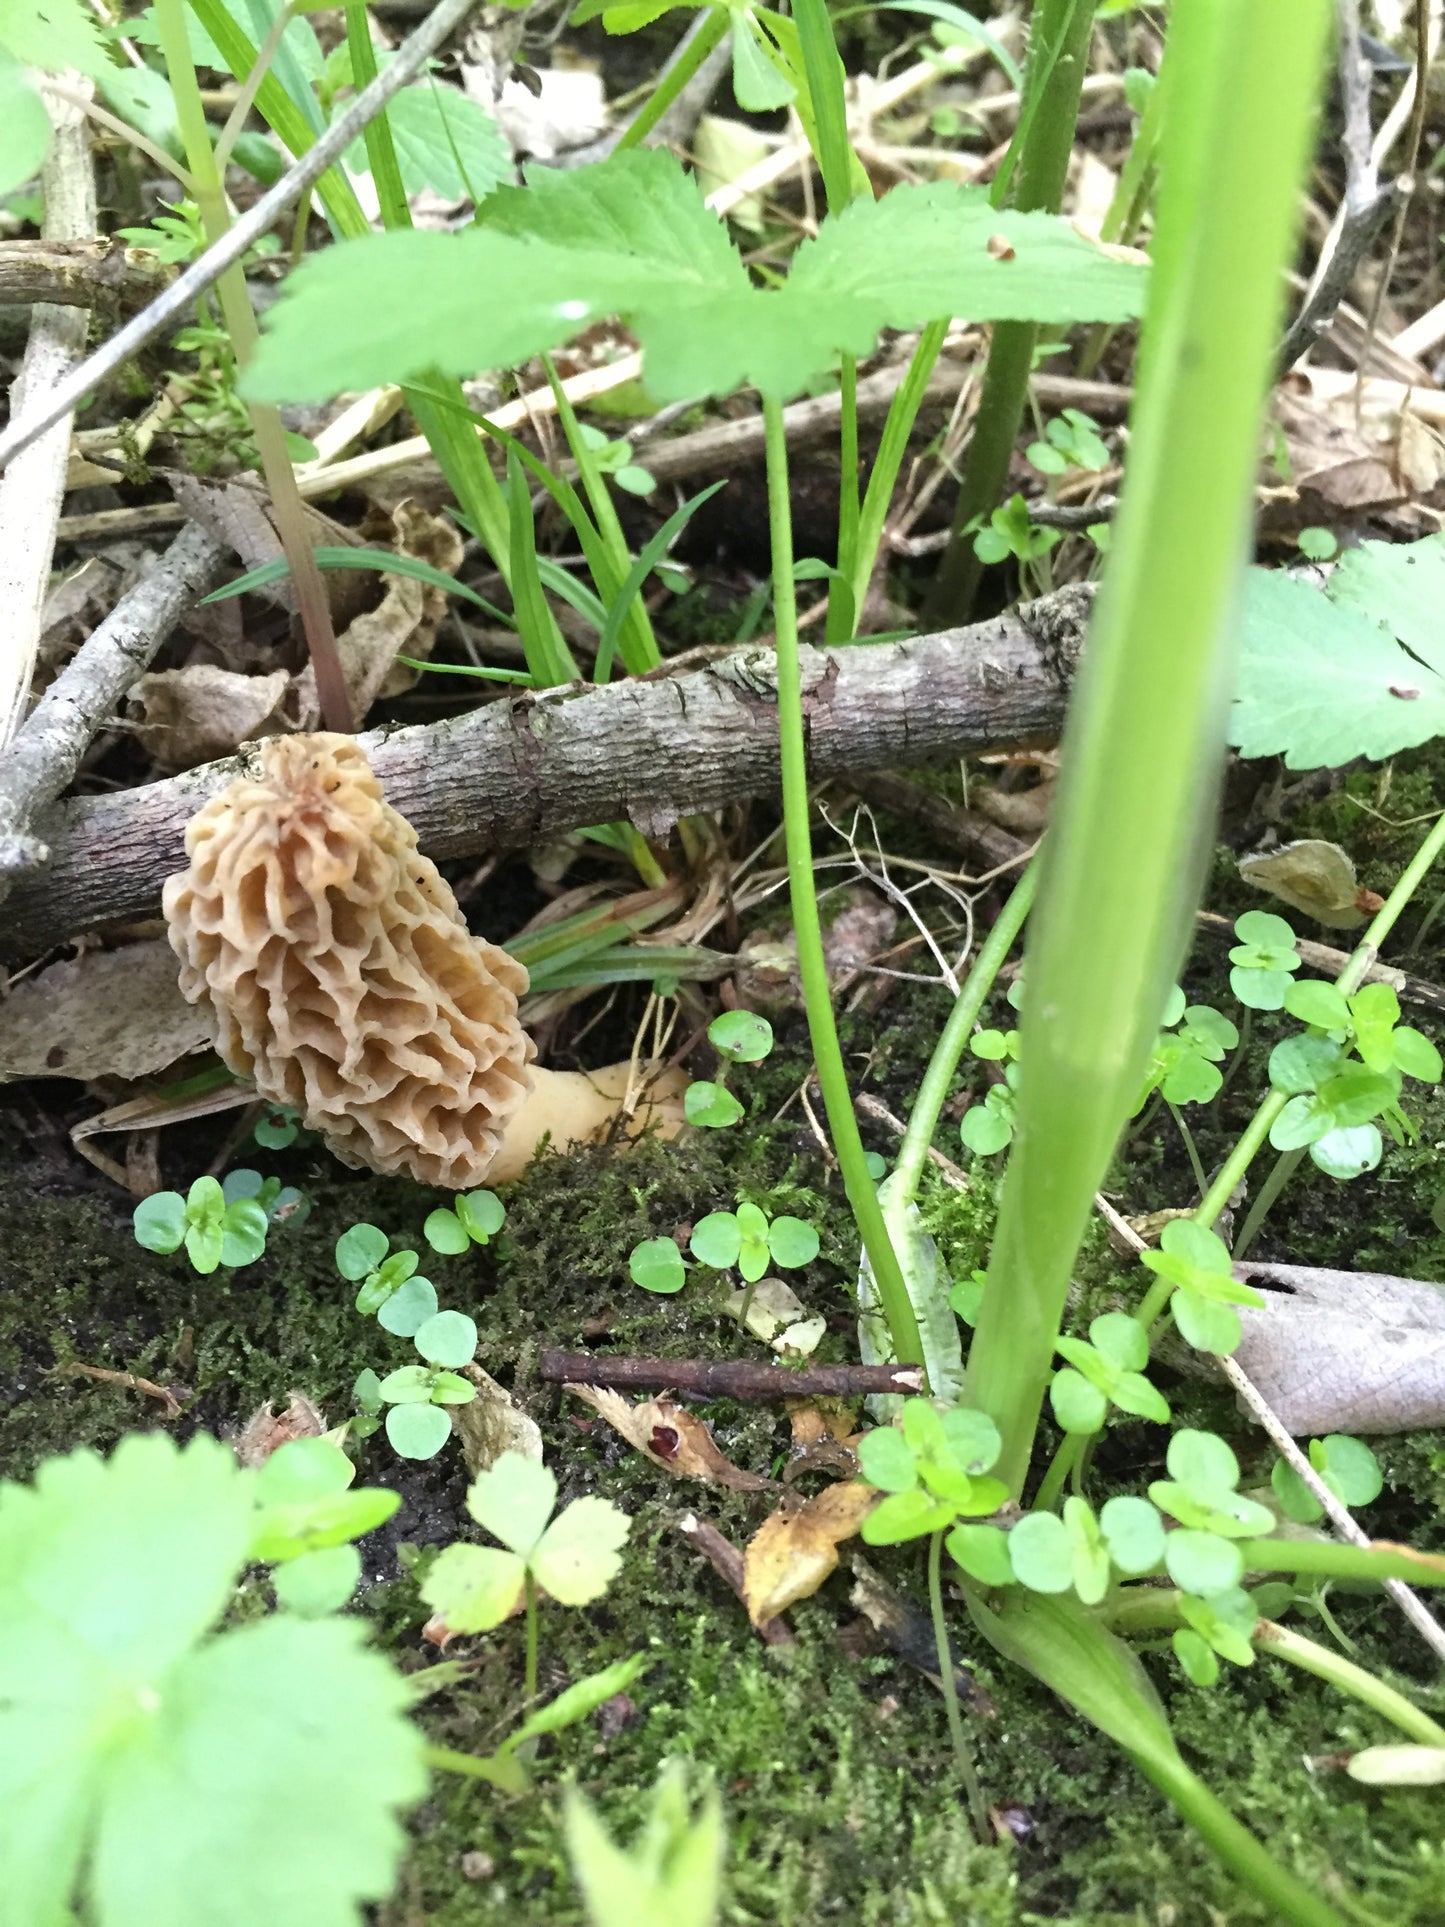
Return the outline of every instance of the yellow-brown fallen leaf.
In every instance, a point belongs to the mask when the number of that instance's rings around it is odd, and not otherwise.
[[[755,1627],[816,1592],[838,1565],[837,1544],[855,1535],[881,1496],[877,1490],[858,1481],[831,1485],[796,1511],[774,1513],[749,1540],[744,1553],[744,1599]]]
[[[776,1489],[774,1480],[738,1468],[721,1453],[706,1426],[691,1413],[670,1400],[655,1398],[632,1404],[616,1390],[569,1383],[564,1389],[595,1408],[611,1427],[654,1464],[678,1477],[699,1479],[738,1491]]]

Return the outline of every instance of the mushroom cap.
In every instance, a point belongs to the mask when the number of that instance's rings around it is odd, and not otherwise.
[[[271,739],[254,752],[253,768],[206,804],[186,827],[187,869],[165,884],[164,908],[184,996],[213,1010],[219,1055],[269,1100],[295,1109],[343,1163],[464,1190],[484,1179],[509,1122],[530,1091],[532,1046],[517,1017],[528,974],[511,956],[468,931],[452,891],[418,846],[411,824],[387,804],[363,751],[347,736],[323,733]]]

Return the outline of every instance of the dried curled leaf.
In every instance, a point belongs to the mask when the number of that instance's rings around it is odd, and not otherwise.
[[[212,1006],[221,1057],[271,1101],[296,1109],[344,1164],[407,1174],[424,1183],[465,1191],[485,1178],[511,1119],[529,1092],[533,1045],[518,1024],[517,1002],[529,982],[521,964],[467,931],[450,888],[418,849],[414,829],[387,804],[362,750],[344,735],[278,737],[260,747],[253,768],[204,806],[187,828],[188,869],[167,881],[163,903],[186,997]]]
[[[754,1625],[776,1616],[791,1605],[814,1594],[838,1565],[837,1544],[858,1533],[864,1519],[877,1503],[881,1494],[860,1480],[832,1485],[797,1509],[776,1511],[749,1540],[744,1553],[744,1598]]]
[[[564,1390],[594,1407],[612,1428],[654,1464],[677,1477],[699,1479],[735,1490],[775,1489],[776,1482],[738,1467],[722,1454],[706,1425],[686,1409],[665,1398],[651,1398],[635,1404],[611,1389],[569,1383]]]

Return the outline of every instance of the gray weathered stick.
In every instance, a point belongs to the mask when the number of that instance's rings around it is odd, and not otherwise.
[[[17,875],[49,860],[47,844],[30,832],[36,814],[54,802],[70,783],[89,744],[127,690],[146,669],[173,626],[193,600],[220,580],[230,550],[194,523],[183,530],[152,571],[124,596],[46,691],[7,752],[0,756],[0,901],[8,894]]]
[[[390,801],[416,826],[423,848],[438,858],[542,840],[585,825],[630,819],[648,835],[661,835],[679,816],[713,810],[778,786],[778,730],[774,656],[750,648],[688,673],[502,699],[457,719],[361,737]],[[803,652],[804,702],[812,773],[820,778],[1057,736],[1082,640],[1091,591],[1075,586],[988,622],[903,642]],[[97,923],[153,913],[165,878],[184,863],[184,826],[201,804],[247,767],[235,757],[138,790],[68,801],[35,820],[34,833],[52,848],[51,868],[18,881],[9,900],[4,945],[12,955],[35,952]]]

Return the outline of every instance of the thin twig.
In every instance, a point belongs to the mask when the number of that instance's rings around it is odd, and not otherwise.
[[[74,409],[97,386],[182,315],[230,267],[241,261],[258,239],[312,187],[476,5],[476,0],[443,0],[355,101],[246,213],[240,216],[224,237],[208,249],[168,289],[55,388],[46,406],[0,434],[0,469],[8,466],[20,452]]]
[[[20,373],[11,390],[11,422],[30,450],[24,461],[12,464],[0,481],[0,619],[6,635],[0,670],[0,747],[9,743],[21,723],[38,652],[44,603],[64,489],[69,452],[70,408],[54,404],[84,352],[90,317],[84,308],[36,304]],[[45,203],[44,236],[47,241],[66,242],[94,235],[97,223],[94,171],[85,116],[78,106],[41,87],[55,130],[42,175]],[[89,92],[92,82],[77,83]]]
[[[744,1360],[684,1360],[661,1358],[624,1358],[543,1350],[538,1367],[539,1378],[549,1382],[682,1392],[698,1396],[765,1403],[796,1396],[850,1397],[892,1392],[913,1393],[921,1390],[922,1374],[919,1367],[890,1365],[804,1366],[796,1369]]]

